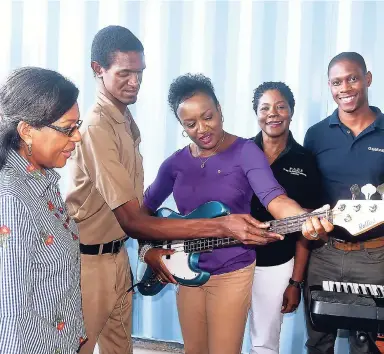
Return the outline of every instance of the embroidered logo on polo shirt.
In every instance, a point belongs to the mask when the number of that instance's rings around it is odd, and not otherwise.
[[[283,168],[283,170],[293,175],[299,176],[300,175],[307,177],[307,176],[303,171],[303,169],[290,167],[289,169]]]
[[[384,149],[380,148],[370,147],[368,147],[368,150],[371,151],[384,153]]]

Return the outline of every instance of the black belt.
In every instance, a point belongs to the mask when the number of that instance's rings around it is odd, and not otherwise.
[[[97,244],[89,245],[81,244],[80,242],[80,251],[82,254],[89,255],[97,255],[109,253],[111,254],[115,254],[119,252],[124,243],[128,238],[129,237],[125,237],[122,239],[114,240],[110,242],[103,244]]]

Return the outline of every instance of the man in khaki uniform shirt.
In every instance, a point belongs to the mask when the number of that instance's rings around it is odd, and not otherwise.
[[[129,261],[124,241],[127,237],[112,211],[130,200],[137,199],[141,205],[143,193],[143,175],[142,158],[139,150],[140,132],[126,105],[135,102],[139,90],[144,63],[143,48],[139,40],[127,29],[116,26],[110,26],[100,31],[95,37],[92,48],[92,68],[99,79],[96,102],[88,113],[81,133],[83,140],[77,147],[69,163],[71,179],[66,200],[69,212],[73,216],[79,227],[81,247],[81,281],[84,316],[88,340],[81,350],[82,354],[92,354],[97,340],[101,353],[131,353],[132,293],[126,294],[131,285]],[[114,53],[114,65],[109,70],[116,69],[107,76],[96,63],[104,64],[100,54],[105,50],[105,40],[109,42],[109,47],[119,47],[130,54],[118,52],[114,48],[107,55]]]
[[[140,134],[134,119],[128,124],[129,110],[124,117],[106,96],[99,92],[97,99],[97,103],[87,117],[87,128],[82,132],[84,139],[82,145],[78,146],[70,167],[74,177],[67,200],[69,212],[78,223],[80,232],[82,257],[82,274],[81,281],[83,300],[83,308],[87,331],[92,327],[96,330],[94,334],[100,333],[99,342],[100,347],[108,343],[115,343],[117,352],[126,353],[126,349],[118,344],[126,342],[124,330],[120,323],[120,309],[123,316],[125,329],[129,335],[131,331],[131,294],[127,294],[121,310],[120,306],[125,292],[131,285],[129,262],[126,249],[123,245],[126,236],[116,219],[112,210],[132,199],[136,198],[141,202],[143,193],[143,176],[142,159],[138,149]],[[110,347],[106,352],[113,352]],[[98,298],[92,295],[99,293]],[[103,255],[98,258],[93,255]],[[82,352],[87,353],[86,348]],[[116,163],[120,159],[121,163]]]
[[[101,354],[132,354],[131,332],[132,312],[132,294],[127,292],[131,285],[129,261],[124,243],[128,236],[146,240],[169,240],[214,237],[233,237],[244,243],[260,244],[276,240],[278,236],[263,230],[268,226],[256,221],[249,215],[233,215],[212,219],[193,219],[185,220],[156,218],[148,215],[148,211],[141,205],[143,193],[143,175],[142,158],[139,152],[140,135],[139,130],[126,106],[136,102],[145,66],[143,45],[127,28],[119,26],[108,26],[97,33],[92,43],[91,66],[97,81],[97,97],[95,103],[85,119],[81,129],[82,139],[68,163],[70,175],[69,189],[66,201],[69,212],[78,224],[80,233],[81,269],[81,280],[83,312],[88,341],[81,349],[80,354],[92,354],[97,341]],[[167,250],[151,250],[151,256],[156,259],[171,252]]]

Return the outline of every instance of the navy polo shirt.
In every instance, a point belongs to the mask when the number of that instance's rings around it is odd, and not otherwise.
[[[272,172],[279,183],[286,191],[288,196],[296,201],[304,208],[311,209],[315,209],[322,206],[321,197],[320,175],[317,168],[314,156],[295,141],[290,131],[286,148],[275,160],[271,165]],[[288,262],[295,254],[297,237],[301,236],[301,232],[287,235],[282,241],[274,242],[264,246],[260,246],[256,247],[256,254],[257,258],[256,263],[258,267],[273,266],[279,265]],[[272,216],[254,194],[251,203],[251,215],[261,221],[267,221],[274,220]],[[260,132],[253,140],[259,148],[263,150],[262,133]]]
[[[370,107],[376,114],[376,120],[355,138],[351,130],[340,121],[337,109],[328,117],[310,128],[307,132],[304,141],[304,147],[311,151],[316,158],[317,164],[321,175],[324,194],[324,203],[330,204],[332,208],[341,199],[352,200],[352,195],[349,188],[356,183],[360,188],[369,183],[373,184],[376,187],[384,182],[384,114],[376,107]],[[359,239],[369,238],[372,235],[384,236],[384,228],[380,227],[359,237]],[[332,235],[340,238],[340,232],[344,233],[342,238],[349,238],[347,234],[336,228]],[[376,193],[370,199],[381,199],[380,194]],[[361,193],[357,199],[366,199]]]

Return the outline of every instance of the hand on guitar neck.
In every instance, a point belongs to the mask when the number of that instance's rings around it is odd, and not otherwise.
[[[333,226],[326,217],[323,217],[322,213],[327,213],[330,209],[330,205],[326,205],[321,208],[315,210],[308,215],[307,213],[307,218],[303,224],[301,229],[304,237],[309,240],[314,240],[321,239],[328,242],[328,233],[333,230]],[[309,215],[312,214],[313,216]]]
[[[232,214],[222,217],[223,227],[227,230],[226,237],[232,237],[237,240],[244,244],[251,245],[265,245],[271,242],[279,241],[284,239],[284,236],[275,232],[268,230],[270,228],[270,224],[259,221],[247,214]]]
[[[267,208],[269,212],[275,219],[274,221],[269,221],[272,227],[267,231],[273,231],[280,234],[286,234],[292,232],[301,231],[304,237],[312,241],[320,238],[327,239],[327,233],[333,230],[333,226],[327,219],[322,217],[322,212],[328,210],[330,206],[326,206],[311,213],[309,213],[296,202],[285,195],[280,195],[272,200],[269,204]],[[294,226],[295,230],[291,231],[292,226]],[[277,221],[283,219],[286,221]]]

